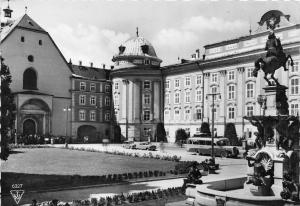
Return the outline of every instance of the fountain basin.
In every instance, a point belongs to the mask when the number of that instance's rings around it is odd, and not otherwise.
[[[293,203],[284,201],[280,196],[280,194],[282,187],[275,185],[272,186],[270,195],[266,196],[254,196],[250,191],[247,185],[244,184],[248,177],[238,177],[240,178],[235,178],[218,181],[213,182],[206,184],[198,185],[194,188],[187,188],[186,195],[195,199],[194,204],[196,206],[214,206],[218,205],[235,206],[275,206],[279,206],[296,205]],[[249,185],[249,187],[255,187],[254,185]]]

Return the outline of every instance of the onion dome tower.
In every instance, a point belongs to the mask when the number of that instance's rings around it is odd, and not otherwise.
[[[157,123],[162,122],[162,107],[163,103],[162,82],[163,84],[162,78],[160,64],[163,61],[157,57],[155,50],[151,43],[143,37],[139,36],[138,29],[137,27],[136,36],[129,39],[119,46],[118,54],[115,55],[112,60],[115,64],[114,68],[111,72],[111,77],[113,84],[113,93],[114,117],[115,123],[121,127],[121,134],[124,139],[139,141],[155,141],[154,136]]]

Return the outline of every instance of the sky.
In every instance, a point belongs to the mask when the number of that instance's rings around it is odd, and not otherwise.
[[[119,46],[131,37],[136,35],[136,27],[139,27],[139,34],[151,42],[155,49],[158,57],[163,60],[162,66],[177,63],[179,58],[189,59],[196,49],[200,49],[200,56],[204,53],[204,45],[248,35],[250,26],[254,33],[258,27],[257,23],[265,12],[275,9],[291,15],[290,22],[295,23],[300,23],[300,0],[287,1],[271,0],[267,1],[263,0],[252,1],[218,0],[211,1],[199,0],[80,0],[10,0],[10,7],[13,11],[13,18],[17,18],[23,15],[27,5],[27,14],[48,32],[61,50],[67,61],[71,58],[74,64],[82,61],[84,65],[89,65],[92,61],[96,67],[102,67],[103,63],[108,67],[114,64],[111,60],[113,55],[117,54]],[[2,9],[7,6],[7,0],[1,0]]]

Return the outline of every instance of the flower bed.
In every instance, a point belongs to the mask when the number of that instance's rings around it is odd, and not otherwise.
[[[11,149],[26,148],[30,149],[33,148],[50,148],[52,147],[48,145],[38,144],[32,145],[34,144],[27,145],[23,144],[19,144],[15,145],[16,144],[10,144],[9,147]]]
[[[123,193],[119,195],[109,196],[105,198],[95,199],[97,198],[91,198],[91,200],[73,200],[73,201],[69,203],[61,202],[57,200],[56,199],[48,202],[36,203],[36,206],[105,206],[126,205],[134,205],[137,203],[147,201],[164,199],[165,198],[169,198],[173,197],[184,196],[184,190],[180,187],[172,187],[174,188],[162,189],[164,190],[157,189],[159,190],[146,191],[144,192],[127,194],[126,197]]]
[[[154,156],[151,152],[140,154],[136,152],[129,152],[113,150],[103,149],[101,150],[100,148],[96,150],[97,149],[89,148],[79,147],[79,148],[71,146],[68,146],[67,149],[74,150],[84,151],[93,152],[103,152],[109,154],[118,155],[122,155],[136,157],[141,158],[148,158],[164,160],[169,161],[179,162],[181,158],[180,156],[174,155],[161,155],[157,154]]]

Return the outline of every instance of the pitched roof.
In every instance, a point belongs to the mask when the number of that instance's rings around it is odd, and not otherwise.
[[[0,38],[1,38],[1,42],[5,40],[13,30],[18,27],[19,28],[31,30],[40,32],[44,33],[48,33],[31,18],[26,14],[24,14],[24,15],[10,24],[9,24],[1,29],[1,33]]]
[[[86,66],[74,65],[72,65],[72,69],[75,75],[72,76],[74,77],[81,78],[85,78],[95,80],[106,80],[107,78],[107,72],[109,71],[102,68],[98,68]]]

